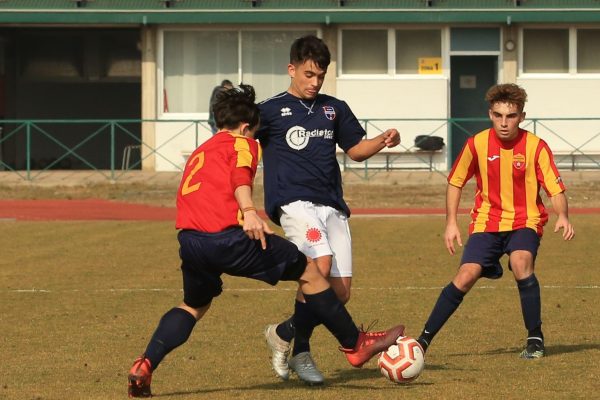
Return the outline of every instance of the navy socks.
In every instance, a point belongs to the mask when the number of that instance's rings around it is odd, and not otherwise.
[[[300,353],[310,351],[310,341],[314,328],[320,324],[320,322],[315,315],[306,304],[298,301],[296,301],[295,306],[294,320],[295,332],[294,343],[292,353],[292,357]]]
[[[165,356],[172,350],[186,342],[190,335],[196,323],[196,319],[188,312],[180,308],[173,308],[166,313],[161,319],[158,326],[146,348],[145,355],[150,361],[152,369],[156,369]]]
[[[279,324],[276,328],[276,332],[278,336],[282,339],[287,342],[291,342],[295,335],[294,314],[288,319]]]
[[[463,300],[465,293],[461,292],[451,281],[442,291],[425,325],[425,327],[419,339],[420,342],[424,341],[426,345],[424,347],[426,348],[431,342],[434,337],[439,331],[459,306]]]
[[[519,292],[523,317],[525,326],[528,331],[528,340],[538,340],[543,342],[543,336],[541,328],[542,323],[541,318],[541,300],[539,283],[534,273],[528,277],[521,280],[517,280],[517,284]]]
[[[350,349],[354,348],[358,340],[359,332],[356,326],[347,310],[337,297],[333,289],[329,288],[324,291],[319,293],[310,295],[304,294],[308,310],[315,315],[316,319],[325,325],[325,326],[336,338],[342,347]]]

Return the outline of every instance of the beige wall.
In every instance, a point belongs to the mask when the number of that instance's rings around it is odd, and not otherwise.
[[[600,111],[598,96],[600,89],[600,79],[584,78],[533,78],[522,77],[517,79],[517,83],[526,89],[529,98],[525,108],[528,118],[600,118]],[[533,130],[548,143],[552,150],[556,152],[571,152],[577,149],[581,151],[600,152],[600,120],[586,120],[582,119],[575,121],[542,121],[534,126],[532,123],[523,127],[529,130]]]
[[[141,31],[142,63],[142,74],[141,78],[142,86],[142,96],[141,119],[156,119],[157,115],[157,94],[156,89],[157,83],[156,79],[157,65],[157,56],[156,29],[149,27],[143,27]],[[142,145],[141,152],[143,170],[155,170],[156,164],[155,154],[150,151],[156,146],[155,131],[155,124],[150,122],[142,123],[142,142],[148,146]]]
[[[336,84],[337,62],[338,57],[337,46],[337,29],[333,27],[329,26],[322,29],[322,39],[327,45],[330,51],[331,55],[331,62],[328,68],[328,72],[325,79],[321,92],[326,93],[332,96],[336,96]]]
[[[414,150],[414,140],[417,135],[428,135],[441,136],[447,144],[448,128],[445,120],[448,116],[448,79],[441,77],[422,79],[349,79],[341,78],[337,80],[337,98],[346,101],[358,119],[385,119],[385,121],[370,121],[366,127],[368,137],[373,137],[389,128],[397,128],[402,138],[400,147],[392,149],[386,149],[382,151]],[[439,154],[434,157],[434,168],[438,170],[447,170],[446,154]],[[417,122],[413,119],[424,119]]]
[[[350,79],[339,78],[337,82],[337,96],[348,103],[358,118],[446,118],[448,114],[448,81],[444,78],[418,79]]]
[[[517,74],[518,70],[517,59],[518,52],[517,27],[513,25],[503,27],[502,36],[503,39],[502,44],[502,76],[500,78],[500,83],[515,83],[517,79]],[[506,41],[511,41],[514,45],[514,50],[507,50]]]

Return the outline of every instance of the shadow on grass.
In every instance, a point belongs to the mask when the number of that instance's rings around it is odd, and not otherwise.
[[[232,391],[275,391],[304,389],[318,391],[341,386],[345,389],[359,389],[372,391],[399,390],[399,389],[412,390],[420,386],[428,386],[433,384],[429,382],[421,382],[417,381],[404,385],[391,384],[379,387],[372,384],[361,385],[359,381],[377,379],[385,379],[381,375],[378,369],[352,369],[350,370],[337,370],[327,377],[324,385],[318,386],[309,386],[296,379],[285,382],[281,381],[245,386],[221,387],[206,387],[199,389],[193,389],[182,391],[153,394],[153,397],[179,396],[183,396],[214,393],[224,393]],[[443,366],[428,366],[425,369],[447,369]]]
[[[546,346],[546,357],[551,356],[563,354],[573,353],[590,350],[600,350],[600,344],[594,343],[590,343],[588,344],[558,344]],[[511,348],[503,348],[492,350],[486,352],[480,353],[486,355],[502,354],[515,353],[520,353],[523,349],[520,347],[513,347]]]

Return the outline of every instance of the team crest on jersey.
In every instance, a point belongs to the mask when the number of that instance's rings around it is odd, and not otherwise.
[[[323,109],[325,115],[327,119],[332,121],[335,120],[336,116],[335,109],[331,106],[324,106]]]
[[[519,153],[520,154],[515,154],[513,157],[513,164],[514,168],[521,170],[525,165],[525,156]]]

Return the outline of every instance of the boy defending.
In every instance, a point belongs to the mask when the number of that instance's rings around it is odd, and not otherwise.
[[[130,397],[151,397],[150,386],[153,372],[168,353],[187,341],[195,325],[209,309],[213,299],[222,293],[222,273],[255,279],[274,285],[279,281],[298,281],[300,289],[311,309],[336,338],[351,365],[359,367],[379,352],[390,346],[404,332],[404,327],[399,325],[385,332],[364,332],[359,330],[348,313],[314,263],[300,252],[295,245],[274,234],[258,215],[251,197],[253,181],[260,156],[260,146],[253,138],[259,124],[259,112],[255,102],[255,92],[251,86],[240,85],[240,89],[232,89],[220,93],[214,106],[215,118],[219,131],[191,154],[184,170],[177,195],[177,227],[183,280],[183,302],[162,317],[142,356],[135,360],[128,374],[128,393]]]
[[[551,150],[543,140],[518,126],[525,119],[524,104],[527,98],[525,90],[514,84],[500,84],[490,88],[486,95],[492,127],[469,138],[456,161],[448,178],[446,227],[444,236],[447,249],[451,255],[455,254],[454,240],[462,247],[462,242],[457,220],[458,209],[463,187],[470,178],[475,176],[477,184],[475,204],[471,212],[470,235],[461,259],[461,264],[455,277],[442,291],[418,340],[426,351],[433,338],[461,303],[465,295],[481,277],[498,280],[504,272],[499,261],[503,254],[509,254],[508,268],[512,271],[517,284],[525,326],[528,332],[525,348],[520,354],[520,358],[531,359],[543,357],[545,353],[541,316],[540,285],[534,272],[535,261],[541,238],[548,216],[539,194],[541,187],[545,190],[558,217],[553,232],[563,231],[563,240],[571,240],[574,236],[574,229],[569,221],[567,199],[564,193],[565,187],[554,163]]]

